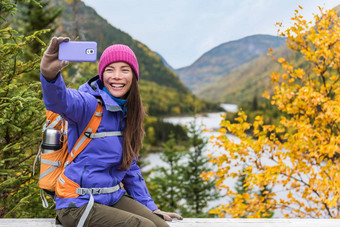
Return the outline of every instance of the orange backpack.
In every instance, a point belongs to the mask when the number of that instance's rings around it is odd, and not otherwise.
[[[89,134],[95,134],[101,121],[103,110],[102,105],[98,102],[96,110],[88,124],[73,147],[72,151],[68,153],[67,133],[68,127],[68,122],[58,114],[51,111],[46,110],[46,122],[43,128],[43,137],[47,130],[57,130],[60,134],[60,149],[48,153],[40,152],[45,149],[49,149],[49,145],[47,145],[42,142],[38,154],[34,163],[35,167],[36,160],[39,158],[41,163],[40,166],[40,175],[38,184],[41,189],[40,195],[42,199],[43,207],[48,208],[48,203],[44,192],[54,199],[56,193],[60,198],[77,197],[76,188],[80,186],[67,178],[68,183],[67,187],[59,187],[59,191],[56,187],[59,177],[66,179],[65,175],[62,177],[65,167],[71,163],[77,156],[88,144],[94,137],[89,136]],[[33,166],[33,174],[35,169]]]
[[[40,194],[44,208],[48,208],[49,206],[44,192],[54,200],[56,194],[60,198],[66,198],[77,197],[80,195],[90,194],[90,199],[79,221],[77,226],[83,226],[94,204],[94,200],[93,195],[104,194],[108,194],[117,191],[123,187],[122,183],[118,183],[117,185],[111,187],[97,188],[83,188],[75,182],[66,177],[64,173],[65,168],[82,152],[92,139],[113,136],[122,136],[122,132],[118,131],[104,132],[96,133],[102,118],[103,112],[103,107],[100,100],[98,101],[97,107],[91,119],[76,142],[70,153],[68,153],[67,134],[68,122],[59,115],[50,111],[46,111],[46,123],[43,128],[44,137],[47,130],[51,129],[59,133],[60,137],[57,145],[44,144],[45,136],[44,138],[33,166],[33,176],[34,174],[35,164],[37,159],[40,158],[41,164],[39,181],[38,182],[40,189],[41,187]],[[48,153],[43,153],[44,149],[48,150]]]

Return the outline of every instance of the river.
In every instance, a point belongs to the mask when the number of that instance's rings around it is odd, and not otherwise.
[[[189,116],[183,117],[169,117],[164,119],[164,121],[174,124],[178,124],[184,126],[189,126],[195,119],[197,125],[203,125],[204,128],[210,130],[214,130],[210,132],[203,132],[202,134],[204,137],[209,139],[213,135],[217,135],[216,130],[220,128],[220,123],[222,119],[221,115],[226,112],[211,112],[213,113],[201,114],[203,115],[197,114],[196,120],[193,116],[187,117]],[[150,163],[141,170],[147,172],[154,168],[158,166],[166,167],[168,165],[162,161],[159,157],[159,153],[151,153],[144,159]],[[234,104],[221,104],[221,107],[225,109],[225,111],[229,112],[234,113],[238,111],[238,106]],[[206,151],[207,153],[212,144],[208,143]],[[227,135],[231,137],[237,138],[232,135]]]
[[[224,151],[215,147],[210,139],[211,135],[217,136],[219,133],[215,131],[220,128],[220,123],[222,119],[221,115],[226,112],[213,112],[215,113],[202,114],[198,114],[196,118],[192,117],[173,117],[165,118],[164,121],[169,122],[175,124],[185,125],[187,126],[195,120],[196,120],[196,125],[203,125],[205,129],[209,129],[210,131],[202,133],[202,136],[209,139],[209,143],[204,147],[203,155],[210,154],[214,156],[226,151]],[[149,164],[142,168],[142,172],[147,172],[158,166],[164,167],[168,167],[168,164],[164,162],[160,159],[160,153],[150,153],[144,160]],[[231,199],[225,195],[225,191],[223,188],[221,191],[222,198],[214,201],[209,201],[206,211],[220,205],[229,203]],[[238,111],[238,106],[233,104],[222,104],[221,106],[228,112],[234,113]],[[285,198],[288,192],[284,190],[280,187],[275,187],[274,191],[277,195],[278,198]],[[224,185],[228,185],[230,189],[234,189],[237,179],[232,178],[228,178],[224,181]],[[240,142],[239,138],[231,134],[227,134],[227,137],[237,143]],[[283,218],[282,214],[279,210],[274,212],[274,218]],[[264,158],[260,160],[267,165],[271,165],[273,164],[271,160]],[[233,167],[233,172],[235,172],[242,169],[242,165],[237,167]],[[211,166],[214,172],[218,167],[215,166]],[[184,164],[188,161],[184,159],[180,161]]]
[[[220,123],[222,119],[221,115],[226,112],[212,112],[214,113],[201,114],[203,115],[198,114],[196,118],[192,117],[169,117],[164,119],[165,122],[187,126],[195,120],[197,125],[202,125],[206,129],[213,130],[211,131],[202,133],[202,136],[208,139],[213,135],[219,134],[215,131],[220,128]],[[147,172],[158,166],[163,167],[168,167],[168,164],[164,162],[160,159],[160,153],[150,153],[144,160],[149,164],[142,168],[142,172]],[[228,198],[224,196],[220,199],[213,201],[209,202],[207,210],[222,204],[228,204]],[[238,106],[234,104],[221,104],[222,108],[223,108],[228,112],[234,113],[238,111]],[[206,146],[203,153],[205,155],[210,154],[213,146],[210,141]],[[236,179],[228,179],[227,184],[231,187],[235,186]],[[239,139],[234,136],[229,134],[227,138],[233,139],[237,141]],[[185,160],[180,161],[184,163],[188,160],[183,159]],[[221,193],[223,196],[223,190]]]

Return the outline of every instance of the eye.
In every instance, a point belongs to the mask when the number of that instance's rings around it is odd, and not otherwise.
[[[113,69],[109,67],[105,69],[105,72],[109,72],[113,71]]]
[[[126,68],[125,67],[122,71],[125,73],[131,72],[130,71],[130,69]]]

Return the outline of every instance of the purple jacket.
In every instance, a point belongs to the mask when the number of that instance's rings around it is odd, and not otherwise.
[[[124,189],[120,189],[113,193],[107,194],[93,195],[95,202],[106,205],[114,205],[126,192],[152,211],[158,209],[148,191],[144,180],[141,174],[140,168],[136,164],[136,158],[130,169],[126,171],[119,170],[122,160],[122,136],[112,136],[108,137],[92,139],[85,149],[78,155],[70,165],[65,168],[64,175],[84,188],[94,188],[111,187],[116,185],[121,182],[124,184]],[[69,122],[68,135],[68,147],[70,152],[78,138],[87,125],[95,111],[97,104],[97,97],[103,101],[103,116],[97,132],[119,131],[123,131],[125,124],[125,120],[123,112],[118,104],[107,94],[102,90],[103,85],[99,80],[99,76],[94,77],[77,90],[67,88],[60,73],[54,81],[49,82],[40,74],[43,91],[43,97],[46,109],[62,115]],[[56,198],[56,209],[60,209],[70,207],[80,207],[88,203],[90,195],[85,195],[75,198]]]

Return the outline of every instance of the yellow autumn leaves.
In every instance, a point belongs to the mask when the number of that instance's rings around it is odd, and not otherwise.
[[[210,156],[210,161],[217,166],[217,171],[201,174],[206,179],[214,178],[218,188],[223,189],[228,197],[233,198],[229,204],[224,204],[211,211],[222,217],[226,216],[239,217],[252,217],[256,218],[270,216],[270,211],[281,211],[285,217],[315,217],[334,218],[339,217],[340,201],[340,21],[335,11],[329,10],[323,11],[320,7],[320,15],[314,15],[314,23],[305,21],[297,9],[293,18],[294,25],[280,34],[287,38],[287,44],[289,48],[303,56],[305,60],[302,65],[294,66],[283,58],[274,59],[271,50],[269,54],[283,69],[283,73],[274,72],[270,75],[272,80],[272,90],[265,93],[265,97],[281,111],[281,119],[279,125],[264,125],[263,117],[257,116],[253,124],[247,122],[247,115],[243,112],[239,112],[235,123],[223,120],[219,131],[220,135],[213,138],[215,145],[220,150]],[[244,193],[237,193],[228,183],[227,179],[239,178],[245,176],[245,186],[248,190]],[[233,141],[227,137],[227,133],[237,136],[241,141]],[[249,128],[253,131],[252,136],[248,132]]]

